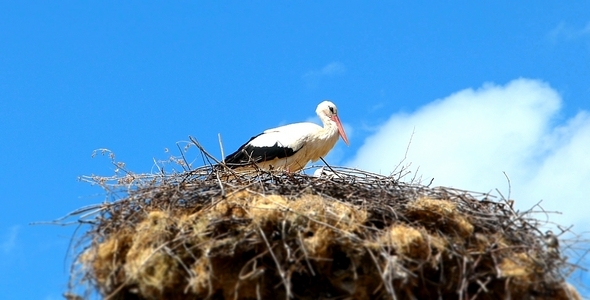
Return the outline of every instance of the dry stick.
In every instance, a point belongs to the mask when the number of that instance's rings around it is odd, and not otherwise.
[[[284,286],[285,286],[287,299],[291,298],[291,290],[290,283],[286,280],[284,271],[283,270],[280,263],[272,250],[272,248],[266,237],[264,232],[262,230],[258,224],[257,226],[258,230],[266,245],[277,267],[280,276]]]
[[[244,265],[240,270],[238,274],[238,279],[240,280],[237,280],[234,288],[234,299],[237,300],[239,296],[239,289],[241,281],[247,279],[254,276],[258,276],[261,272],[257,267],[256,263],[258,258],[259,258],[263,256],[268,252],[264,252],[254,257],[244,264]],[[243,276],[242,272],[250,263],[251,262],[253,263],[252,270],[248,273],[244,275]],[[257,284],[258,286],[258,281]]]
[[[428,185],[426,185],[426,187],[430,187],[434,180],[434,178],[431,178],[431,179]]]
[[[205,155],[205,154],[198,145],[197,146],[199,150],[200,154],[203,164],[203,165],[207,165],[211,166],[211,162],[210,161]],[[194,140],[193,143],[195,143]]]
[[[575,267],[580,269],[586,272],[588,272],[588,269],[583,267],[580,265],[582,260],[590,253],[590,249],[585,249],[585,250],[581,256],[580,254],[580,257],[576,262],[574,265]],[[568,278],[575,270],[575,269],[570,271],[570,274],[568,274]]]
[[[458,288],[459,288],[458,295],[459,293],[459,299],[464,299],[464,295],[464,292],[466,292],[468,284],[467,275],[466,265],[467,263],[467,259],[464,255],[463,257],[461,271],[461,282]],[[469,295],[465,295],[466,296],[468,296]]]
[[[224,158],[222,156],[222,163],[213,156],[206,151],[202,145],[195,139],[191,136],[189,136],[190,140],[196,145],[201,152],[202,156],[203,154],[205,155],[209,158],[215,161],[218,166],[222,166],[226,172],[227,171],[228,171],[232,173],[232,175],[239,179],[239,178],[235,172],[225,164]],[[218,174],[219,170],[215,170]],[[223,153],[223,147],[222,149],[222,155]],[[210,161],[209,164],[211,165]],[[221,139],[220,142],[221,144]]]
[[[226,198],[225,190],[219,176],[219,174],[220,173],[216,172],[216,176],[218,184],[221,190],[221,194],[222,198]],[[212,200],[213,202],[213,199]]]
[[[409,141],[405,152],[404,157],[393,170],[392,173],[396,171],[399,166],[407,159],[407,155],[409,151],[410,146],[414,135],[415,129],[415,127],[414,127]],[[400,179],[399,177],[398,179]]]
[[[281,225],[281,239],[283,242],[283,246],[286,252],[286,257],[287,261],[291,261],[292,257],[291,259],[292,254],[291,249],[287,244],[284,237],[288,236],[285,230],[286,228],[286,220],[282,220]]]
[[[320,158],[324,163],[334,174],[340,178],[342,178],[329,164],[325,161],[323,157],[320,157]]]
[[[52,225],[67,226],[73,223],[59,223],[66,219],[72,217],[76,215],[84,214],[84,216],[88,216],[102,211],[108,207],[105,206],[112,205],[109,203],[103,203],[99,204],[88,205],[83,207],[75,210],[69,213],[64,216],[59,218],[52,221],[31,222],[29,225]],[[121,199],[117,201],[122,201]]]
[[[222,134],[218,133],[218,139],[221,152],[222,161],[225,165],[225,159],[224,148],[223,148],[221,135]]]
[[[511,194],[511,183],[510,179],[506,173],[506,172],[503,171],[503,173],[505,176],[508,182],[508,200],[510,200]]]
[[[213,160],[218,164],[221,164],[221,162],[219,161],[213,156],[207,152],[204,148],[196,139],[191,136],[189,136],[189,138],[199,149],[199,150],[209,158]]]
[[[303,242],[303,240],[301,236],[301,232],[299,231],[297,231],[298,239],[299,237],[300,248],[304,254],[305,260],[312,275],[313,276],[315,276],[315,273],[313,269],[309,260],[309,255]]]
[[[122,289],[126,287],[129,282],[129,278],[126,278],[120,285],[109,294],[105,296],[104,300],[108,300],[116,296]],[[151,255],[150,253],[150,258],[153,253],[153,251]],[[149,257],[148,258],[149,260]]]
[[[261,300],[262,298],[260,292],[260,287],[259,283],[257,283],[256,290],[257,300]]]
[[[109,157],[112,165],[113,164],[117,169],[120,169],[124,171],[125,173],[129,174],[131,173],[124,168],[124,163],[117,163],[115,159],[115,155],[111,150],[104,148],[93,150],[92,157],[96,156],[96,152],[100,150],[100,151],[103,156],[107,153],[109,153]],[[116,171],[115,171],[116,173],[118,172]]]
[[[418,173],[420,168],[419,165],[416,169],[415,173],[414,171],[414,176],[412,178],[410,182],[419,182],[421,181],[421,177],[422,176],[418,177]]]
[[[115,166],[116,168],[121,170],[125,173],[129,175],[131,175],[133,174],[129,171],[125,169],[125,163],[121,162],[116,162],[114,153],[111,151],[107,149],[101,149],[102,154],[104,155],[104,153],[108,151],[110,153],[109,157],[111,161],[111,164]],[[116,171],[115,171],[116,173],[118,172]]]
[[[120,284],[117,288],[113,290],[110,294],[106,295],[104,299],[107,300],[109,300],[116,296],[123,288],[125,288],[128,282],[128,279],[125,280],[125,281]]]
[[[174,253],[173,252],[166,244],[165,246],[161,248],[163,249],[165,253],[177,261],[184,269],[190,277],[193,277],[194,272],[184,263],[180,257]]]
[[[257,275],[258,274],[264,270],[263,268],[259,269],[257,267],[257,260],[267,254],[267,252],[264,252],[260,254],[255,256],[245,263],[238,273],[238,279],[241,280],[245,280]],[[245,269],[251,262],[252,264],[252,270],[245,274],[242,273]]]
[[[386,277],[385,270],[382,270],[377,259],[374,255],[371,250],[365,246],[365,249],[369,254],[373,260],[374,264],[377,269],[382,280],[383,285],[387,291],[391,296],[393,300],[397,300],[396,293],[395,295],[395,290],[391,281],[389,281]],[[373,292],[373,293],[377,293],[378,288]]]
[[[63,260],[64,266],[64,268],[68,257],[68,253],[71,251],[74,255],[75,254],[74,243],[74,237],[75,237],[82,226],[82,224],[79,224],[72,235],[68,243],[67,250],[68,251],[64,257],[64,262]],[[70,267],[70,274],[74,274],[74,272],[76,268],[76,264],[72,264]],[[83,253],[82,251],[81,253],[77,254],[74,259],[73,261],[79,261],[80,257],[84,254]],[[71,283],[72,284],[71,282],[67,284],[71,290]]]
[[[189,169],[188,170],[183,166],[182,165],[183,169],[183,170],[188,171],[190,171],[190,167],[188,162],[185,157],[184,152],[180,147],[179,143],[178,142],[176,143],[178,150],[179,148],[179,152],[180,152],[182,157],[185,164]]]
[[[158,173],[162,175],[163,178],[165,174],[162,168],[160,168],[160,167],[154,157],[153,159],[154,165],[156,166],[159,172]]]
[[[481,282],[481,280],[477,279],[476,282],[480,287],[476,293],[469,299],[472,300],[476,300],[478,295],[483,291],[486,293],[489,293],[489,291],[486,286],[490,282],[492,278],[489,276],[488,276],[485,282]]]

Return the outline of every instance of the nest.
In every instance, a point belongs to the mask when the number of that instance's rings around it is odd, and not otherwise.
[[[499,201],[488,195],[441,187],[433,188],[415,183],[401,183],[396,176],[383,176],[348,168],[334,168],[322,176],[257,171],[249,174],[239,174],[217,167],[204,167],[175,174],[142,175],[132,174],[114,178],[90,177],[85,178],[102,186],[112,194],[124,188],[123,199],[76,211],[78,215],[90,211],[92,215],[83,219],[90,227],[81,240],[82,247],[74,264],[73,287],[85,286],[106,299],[575,299],[577,293],[565,283],[562,271],[566,263],[556,245],[546,242],[536,219],[515,211],[508,201]]]

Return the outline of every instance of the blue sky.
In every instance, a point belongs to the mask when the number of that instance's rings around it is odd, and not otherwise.
[[[485,191],[497,188],[508,191],[503,171],[511,178],[513,196],[522,210],[538,203],[565,212],[556,219],[580,232],[590,229],[583,190],[590,175],[590,161],[585,152],[590,145],[590,3],[586,1],[555,2],[551,1],[499,1],[413,2],[409,4],[363,4],[351,1],[327,1],[304,5],[294,2],[228,2],[216,4],[183,1],[165,5],[133,1],[49,2],[36,1],[0,2],[0,124],[1,190],[4,197],[0,233],[0,294],[9,299],[59,299],[68,281],[68,246],[75,227],[30,226],[29,222],[53,220],[81,206],[106,200],[100,189],[78,181],[78,176],[91,174],[112,175],[113,168],[106,157],[90,158],[94,149],[108,148],[134,172],[151,172],[156,161],[177,153],[176,144],[192,135],[219,157],[217,135],[221,133],[226,151],[232,151],[253,135],[269,127],[313,119],[316,105],[326,98],[336,102],[352,146],[339,142],[328,159],[332,164],[353,166],[387,174],[404,157],[411,133],[415,132],[407,159],[426,178],[435,177],[434,184]],[[587,274],[573,281],[588,280]]]

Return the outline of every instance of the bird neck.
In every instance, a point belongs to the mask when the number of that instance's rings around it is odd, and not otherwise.
[[[332,128],[337,128],[336,123],[330,118],[326,115],[321,115],[320,118],[323,124],[323,128],[325,129]]]
[[[323,123],[323,127],[320,131],[320,135],[323,136],[330,137],[334,135],[338,135],[338,128],[336,124],[333,120],[328,117],[324,115],[321,119]]]

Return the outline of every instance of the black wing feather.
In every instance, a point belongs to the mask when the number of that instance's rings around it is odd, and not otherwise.
[[[297,152],[292,148],[280,146],[278,142],[269,147],[256,147],[249,145],[250,141],[265,133],[263,133],[253,137],[236,151],[225,158],[226,165],[233,168],[246,165],[250,163],[257,163],[272,160],[276,158],[283,158],[291,156]]]

